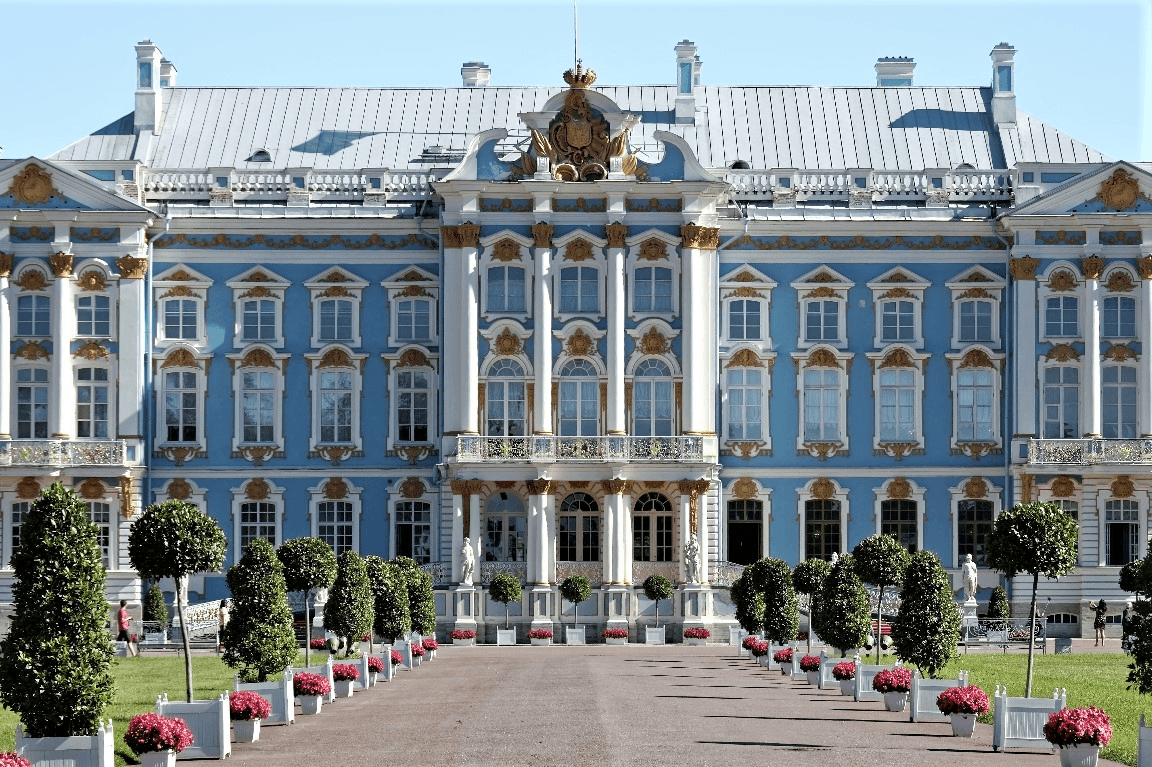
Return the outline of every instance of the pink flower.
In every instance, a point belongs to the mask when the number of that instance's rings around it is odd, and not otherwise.
[[[750,653],[755,657],[762,657],[766,655],[769,649],[769,643],[766,641],[757,640],[750,649]]]
[[[230,719],[235,720],[242,720],[267,719],[271,713],[271,702],[254,691],[241,691],[233,694],[230,698]]]
[[[800,669],[805,672],[810,671],[818,671],[820,667],[820,658],[821,657],[809,654],[802,657],[800,661]]]
[[[689,628],[684,630],[684,638],[701,639],[706,639],[710,638],[710,631],[705,628]]]
[[[742,641],[742,648],[751,650],[752,645],[759,641],[757,637],[753,635],[747,635]]]
[[[1045,738],[1056,745],[1064,747],[1082,744],[1088,744],[1103,747],[1109,743],[1113,735],[1108,714],[1104,711],[1094,707],[1066,709],[1051,714],[1044,728]]]
[[[332,668],[332,672],[334,680],[339,681],[353,681],[359,678],[360,672],[358,668],[353,664],[335,664]]]
[[[462,639],[476,639],[476,632],[472,630],[453,630],[450,635],[453,640]]]
[[[327,643],[326,639],[322,638],[313,638],[310,642],[310,648],[316,650],[322,650],[327,649]]]
[[[299,672],[293,675],[293,683],[294,695],[301,697],[328,695],[331,691],[331,686],[326,676],[305,672]]]
[[[602,632],[603,638],[626,639],[628,638],[628,630],[623,628],[607,628]]]
[[[367,633],[366,633],[361,636],[360,641],[365,642],[370,642],[372,638],[371,634]]]
[[[135,754],[168,750],[172,750],[179,753],[193,743],[193,735],[182,718],[168,718],[152,712],[133,717],[123,739]]]
[[[838,663],[833,668],[832,672],[834,678],[841,681],[854,679],[855,675],[855,662],[850,660]]]
[[[548,629],[533,629],[528,632],[528,639],[553,639],[553,632]]]
[[[26,759],[13,752],[0,753],[0,767],[33,767],[31,763]]]
[[[368,665],[369,671],[379,673],[384,671],[384,664],[381,658],[374,656],[370,656],[368,659]]]
[[[938,695],[937,700],[938,709],[945,714],[982,714],[990,711],[990,701],[985,691],[977,686],[970,685],[950,688]]]
[[[433,638],[424,638],[421,643],[423,648],[428,651],[433,651],[438,650],[439,646],[437,641]]]
[[[875,675],[872,684],[874,690],[881,693],[900,692],[909,692],[911,683],[911,670],[906,668],[896,668],[882,671]]]
[[[398,665],[403,662],[403,658],[400,652],[396,650],[392,650],[390,654],[391,665]]]
[[[788,663],[792,661],[793,655],[793,650],[789,647],[785,647],[775,652],[772,659],[777,663]]]
[[[413,643],[411,646],[411,652],[414,657],[421,657],[425,656],[426,652],[424,648],[421,644],[417,643]]]

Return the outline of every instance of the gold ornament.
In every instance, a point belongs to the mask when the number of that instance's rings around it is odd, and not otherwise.
[[[1141,196],[1138,181],[1126,170],[1118,167],[1108,179],[1101,183],[1097,198],[1107,206],[1117,210],[1123,210],[1133,207],[1138,197]]]
[[[737,480],[732,487],[732,493],[734,497],[743,500],[747,500],[756,498],[758,494],[758,488],[755,481],[749,478],[745,477]]]
[[[142,279],[147,273],[147,269],[148,263],[146,258],[139,258],[128,255],[126,255],[116,260],[116,264],[122,277],[130,279]]]
[[[1120,475],[1115,478],[1111,485],[1111,494],[1113,498],[1122,499],[1133,497],[1134,487],[1134,483],[1128,475]]]
[[[7,192],[20,201],[32,205],[39,205],[47,202],[55,194],[61,194],[53,188],[52,176],[39,166],[30,163],[21,173],[14,177]]]
[[[348,487],[345,481],[340,478],[334,477],[329,479],[324,483],[323,488],[324,498],[331,500],[345,499],[348,495]]]
[[[608,247],[615,248],[624,248],[628,229],[626,225],[618,222],[614,222],[607,225],[605,229]]]

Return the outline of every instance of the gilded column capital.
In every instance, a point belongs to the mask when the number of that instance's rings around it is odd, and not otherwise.
[[[535,480],[527,480],[525,484],[530,494],[535,495],[546,495],[551,492],[553,485],[553,481],[548,479],[539,479]]]
[[[1147,280],[1152,278],[1152,255],[1146,255],[1137,260],[1137,264],[1141,278]],[[0,268],[2,268],[2,261],[0,261]]]
[[[11,254],[0,252],[0,277],[6,277],[10,276],[13,264],[13,257]]]
[[[73,269],[73,258],[72,254],[63,252],[58,252],[48,257],[49,265],[54,275],[58,278],[71,277]]]
[[[532,225],[531,230],[533,235],[535,247],[542,248],[548,248],[552,246],[552,236],[555,228],[550,224],[545,222],[540,222]]]
[[[686,248],[703,249],[717,249],[719,245],[719,228],[709,227],[703,227],[692,223],[681,225],[682,246]]]
[[[478,247],[479,241],[480,226],[472,222],[465,222],[456,227],[460,242],[460,247]]]
[[[1086,279],[1097,280],[1100,278],[1104,267],[1104,259],[1097,255],[1081,258],[1081,267],[1083,274]]]
[[[442,245],[445,249],[452,248],[462,248],[460,235],[458,226],[445,225],[440,227]]]
[[[116,264],[122,277],[129,279],[140,279],[144,278],[147,272],[148,262],[146,258],[142,257],[135,257],[130,255],[126,255],[116,260]]]
[[[626,225],[618,222],[614,222],[607,225],[605,229],[609,248],[621,248],[625,247],[625,240],[628,230]]]
[[[606,480],[601,482],[603,492],[607,495],[623,495],[629,493],[631,484],[628,480],[618,479]]]
[[[471,480],[452,480],[450,484],[453,495],[467,496],[471,494],[470,490]]]
[[[1035,280],[1036,276],[1036,272],[1039,264],[1039,260],[1030,256],[1025,256],[1017,258],[1012,258],[1009,263],[1009,269],[1013,278],[1017,280]]]

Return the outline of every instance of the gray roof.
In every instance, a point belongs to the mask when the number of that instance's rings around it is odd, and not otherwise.
[[[721,168],[743,159],[753,168],[921,170],[927,168],[954,168],[964,163],[979,169],[1005,169],[1023,162],[1091,163],[1109,160],[1098,152],[1019,111],[1016,126],[998,130],[990,117],[990,88],[954,87],[873,87],[698,86],[696,125],[676,125],[674,85],[596,87],[625,111],[640,114],[642,123],[631,133],[633,146],[653,145],[652,132],[665,129],[683,136],[705,167]],[[156,169],[203,169],[207,168],[353,170],[363,168],[429,168],[454,164],[443,157],[421,162],[426,147],[438,146],[462,152],[472,135],[494,127],[505,127],[514,135],[507,145],[526,134],[517,114],[538,110],[562,88],[504,87],[464,88],[304,88],[176,87],[165,91],[166,104],[161,132],[149,148],[138,150],[130,114],[51,156],[56,161],[129,161],[137,150],[149,155],[137,158]],[[247,159],[260,149],[270,152],[272,163],[253,163]]]

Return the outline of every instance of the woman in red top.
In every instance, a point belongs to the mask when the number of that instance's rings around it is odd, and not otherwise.
[[[126,600],[121,600],[117,617],[119,632],[115,641],[124,641],[127,645],[127,649],[130,655],[134,656],[137,654],[132,646],[131,639],[128,632],[130,625],[130,618],[129,613],[126,607]]]

